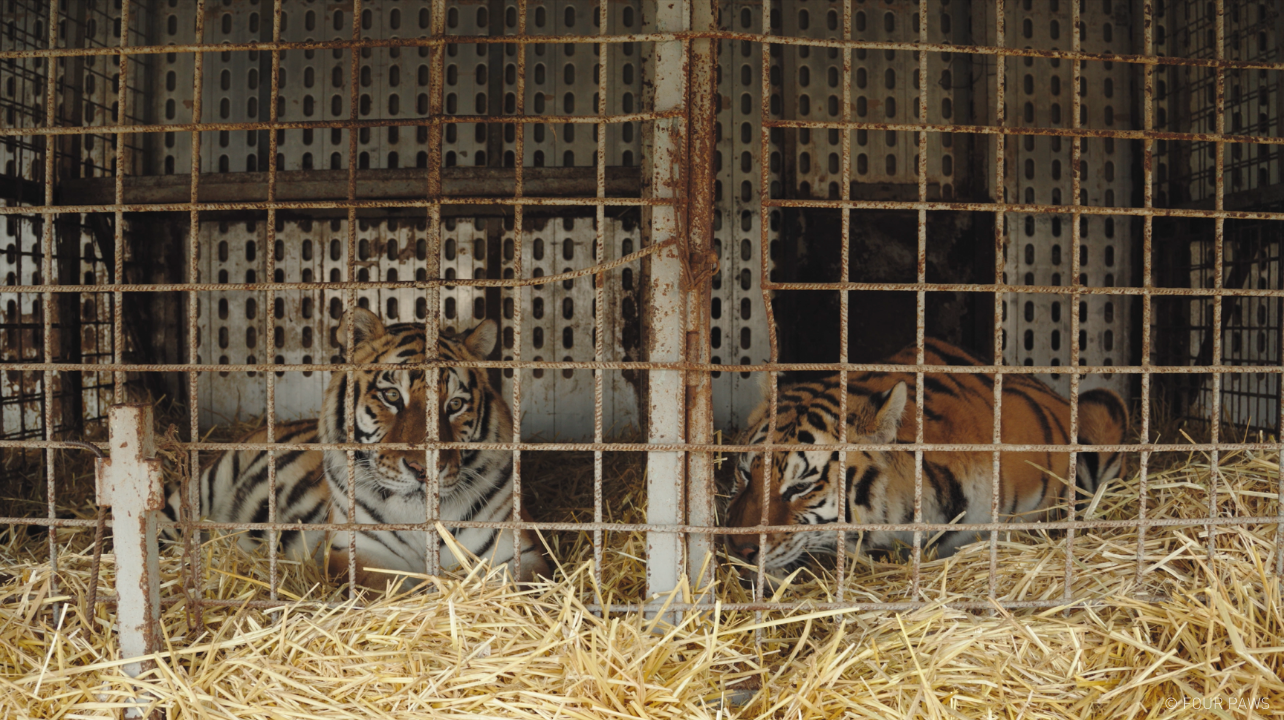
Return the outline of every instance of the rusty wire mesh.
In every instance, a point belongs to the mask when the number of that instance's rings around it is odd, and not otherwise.
[[[39,275],[21,274],[7,284],[6,294],[40,294],[46,311],[36,316],[42,346],[39,353],[23,352],[6,358],[5,371],[40,374],[40,387],[43,440],[32,440],[30,427],[14,434],[6,427],[0,448],[45,452],[47,518],[0,517],[0,524],[34,524],[48,527],[50,558],[56,563],[55,527],[92,527],[93,521],[57,517],[55,503],[54,450],[69,446],[56,436],[65,423],[55,420],[59,378],[68,373],[113,373],[112,393],[117,403],[126,399],[127,373],[177,372],[186,375],[190,466],[199,467],[203,452],[244,448],[264,448],[274,455],[287,450],[346,450],[349,460],[349,489],[353,488],[354,452],[362,447],[351,435],[353,365],[345,363],[201,362],[196,322],[186,322],[185,362],[127,361],[123,299],[126,293],[178,293],[186,299],[186,317],[197,318],[201,292],[237,290],[264,294],[264,307],[273,307],[277,294],[296,290],[337,292],[346,310],[358,306],[357,290],[421,290],[429,308],[439,307],[441,287],[505,288],[519,297],[518,288],[594,275],[594,359],[590,362],[522,359],[523,302],[515,302],[510,325],[515,336],[512,359],[464,364],[512,372],[510,403],[516,409],[523,408],[522,370],[589,370],[594,378],[593,442],[523,442],[520,422],[513,442],[494,444],[443,443],[436,437],[436,406],[428,404],[429,439],[407,447],[425,450],[429,468],[436,468],[436,453],[442,449],[491,448],[513,451],[516,483],[513,521],[501,523],[445,522],[447,528],[491,528],[589,531],[593,534],[594,557],[600,571],[604,532],[639,531],[680,539],[699,538],[711,549],[710,537],[720,534],[758,534],[763,542],[768,532],[829,532],[838,534],[837,597],[832,606],[877,609],[905,609],[921,606],[919,573],[924,535],[944,530],[969,530],[988,533],[991,560],[989,598],[977,598],[976,606],[1043,607],[1082,600],[1072,596],[1073,552],[1065,554],[1066,595],[1057,602],[996,600],[997,542],[1001,530],[1041,529],[1064,530],[1069,548],[1077,530],[1113,527],[1139,527],[1138,554],[1147,528],[1186,525],[1208,526],[1284,524],[1284,517],[1217,517],[1215,491],[1210,499],[1210,516],[1189,521],[1146,517],[1147,474],[1153,453],[1193,450],[1208,451],[1215,468],[1220,454],[1230,450],[1280,451],[1279,441],[1224,442],[1220,422],[1209,423],[1209,443],[1152,443],[1152,385],[1155,377],[1209,376],[1197,389],[1205,398],[1206,418],[1222,418],[1226,375],[1252,373],[1278,377],[1284,372],[1278,362],[1262,362],[1249,355],[1229,360],[1223,344],[1224,300],[1255,298],[1264,303],[1284,298],[1284,288],[1227,286],[1224,236],[1226,220],[1253,221],[1274,233],[1284,219],[1284,210],[1266,205],[1227,207],[1226,177],[1244,168],[1256,169],[1272,151],[1278,158],[1284,137],[1268,129],[1281,127],[1279,116],[1256,133],[1236,123],[1228,129],[1226,76],[1234,71],[1284,72],[1279,56],[1232,57],[1227,48],[1227,5],[1243,5],[1251,13],[1252,5],[1217,0],[1213,15],[1204,18],[1213,39],[1211,46],[1191,55],[1162,54],[1155,49],[1162,8],[1143,4],[1137,53],[1087,52],[1082,48],[1081,2],[1069,2],[1068,49],[1022,47],[1007,24],[1010,13],[1005,0],[996,0],[989,8],[991,42],[965,45],[929,41],[929,22],[918,22],[915,41],[856,40],[858,0],[835,4],[843,40],[782,35],[779,3],[762,8],[757,32],[736,31],[707,6],[683,18],[684,29],[642,33],[537,35],[528,33],[528,2],[516,1],[516,22],[490,35],[459,35],[447,32],[448,2],[433,1],[430,26],[418,36],[390,39],[365,37],[360,17],[369,4],[356,0],[346,8],[350,37],[341,40],[296,42],[282,41],[283,1],[263,5],[267,38],[256,43],[156,43],[158,17],[143,17],[144,5],[126,1],[111,22],[130,29],[110,44],[85,42],[77,47],[66,35],[71,12],[49,4],[47,20],[21,26],[42,30],[0,52],[7,71],[43,90],[41,109],[0,100],[0,112],[9,111],[0,135],[9,146],[36,159],[32,173],[5,172],[41,192],[35,197],[18,195],[0,213],[18,223],[29,223],[40,235],[40,252],[20,254],[28,262],[40,262]],[[1011,374],[1068,375],[1071,401],[1070,437],[1076,437],[1078,392],[1083,375],[1138,376],[1141,442],[1093,448],[1138,454],[1142,501],[1135,521],[1078,520],[1073,502],[1065,520],[1037,523],[1000,523],[996,481],[989,523],[942,525],[922,522],[923,452],[937,450],[973,450],[977,447],[924,443],[922,405],[917,406],[915,443],[896,445],[894,449],[915,452],[915,504],[913,522],[881,525],[837,523],[822,529],[766,525],[768,503],[764,501],[762,526],[744,529],[718,528],[712,520],[712,470],[709,462],[713,453],[752,450],[772,451],[772,446],[741,446],[714,442],[708,378],[713,373],[770,373],[768,398],[772,426],[778,409],[777,371],[913,371],[919,398],[924,391],[924,373],[978,372],[994,375],[993,469],[997,478],[1000,451],[1059,449],[1070,453],[1071,485],[1080,445],[1058,446],[1003,444],[1000,440],[1003,376]],[[712,92],[719,45],[747,44],[760,48],[759,132],[758,247],[763,274],[756,281],[768,319],[770,362],[713,362],[710,356],[707,283],[712,279],[712,268],[703,266],[711,250],[712,151],[701,133],[709,134],[718,101]],[[273,246],[280,218],[323,212],[346,218],[346,275],[342,281],[273,282],[276,259],[272,252],[263,252],[267,282],[212,282],[201,276],[198,258],[211,249],[201,247],[198,229],[205,218],[227,213],[266,217],[267,248]],[[276,102],[267,103],[268,119],[254,122],[210,122],[202,105],[206,56],[217,52],[267,53],[271,59],[270,98],[289,94],[280,77],[282,52],[323,51],[345,52],[348,66],[340,91],[346,93],[347,117],[316,121],[282,120]],[[866,199],[853,194],[845,181],[839,196],[821,200],[773,190],[773,174],[766,159],[772,156],[774,130],[841,131],[840,175],[850,179],[855,162],[852,134],[858,131],[903,132],[916,143],[913,196],[907,199]],[[929,58],[948,53],[972,54],[993,73],[993,124],[929,123],[928,82],[919,82],[914,104],[917,121],[880,123],[856,119],[853,97],[856,52],[912,52],[920,79],[927,76]],[[1017,293],[1066,295],[1074,308],[1086,296],[1140,297],[1137,360],[1101,365],[1083,365],[1079,313],[1069,312],[1069,362],[1064,365],[1008,365],[1002,319],[1008,297]],[[482,123],[513,127],[516,158],[523,158],[528,128],[539,124],[589,124],[597,130],[593,170],[577,176],[552,177],[519,161],[477,180],[445,166],[442,137],[447,126]],[[651,332],[696,338],[673,358],[619,361],[607,360],[603,322],[610,311],[602,294],[606,270],[647,259],[652,292],[668,281],[675,296],[681,291],[690,305],[673,314],[656,314],[654,302],[644,320]],[[700,522],[689,522],[684,514],[677,522],[613,523],[603,521],[603,451],[639,451],[670,456],[676,487],[699,487],[705,509],[683,508],[685,512],[702,513]],[[348,443],[305,445],[275,442],[277,376],[282,372],[347,372],[349,433]],[[593,452],[594,462],[594,521],[590,523],[522,522],[521,453],[554,450]],[[770,214],[777,209],[830,209],[842,212],[841,259],[844,274],[837,282],[796,282],[770,279],[764,271],[773,265]],[[933,292],[985,293],[993,296],[992,364],[964,369],[923,365],[927,298]],[[849,602],[844,595],[845,533],[874,529],[905,530],[914,532],[912,600],[893,604]],[[599,54],[598,101],[592,112],[579,114],[530,114],[526,106],[526,45],[593,45]],[[900,366],[849,362],[849,293],[855,291],[914,293],[918,365]],[[426,218],[426,278],[411,280],[357,280],[357,225],[362,213],[389,210],[417,212]],[[906,210],[917,214],[917,271],[913,282],[857,282],[849,277],[852,222],[861,211]],[[268,444],[201,442],[199,376],[215,373],[262,373],[266,387]],[[772,49],[788,47],[840,53],[841,117],[824,120],[785,119],[771,101],[779,92],[772,82]],[[510,219],[515,245],[512,277],[446,278],[439,267],[444,222],[449,215],[493,208]],[[651,419],[667,413],[675,417],[679,435],[642,443],[608,442],[603,409],[603,374],[619,370],[671,373],[677,387],[698,390],[652,399]],[[430,59],[426,110],[409,119],[364,119],[359,83],[365,49],[413,48],[425,51]],[[986,213],[993,216],[994,267],[992,281],[965,283],[928,281],[928,214],[942,211]],[[484,114],[455,114],[445,110],[445,53],[454,45],[516,47],[513,105]],[[522,232],[531,212],[560,213],[575,209],[592,213],[596,222],[595,255],[598,265],[560,275],[537,277],[523,273]],[[1004,252],[1008,242],[1006,217],[1016,213],[1070,217],[1069,282],[1063,285],[1020,284],[1006,275]],[[789,319],[773,316],[773,296],[788,292],[833,292],[839,295],[838,362],[782,362],[776,325]],[[655,87],[650,107],[666,92],[675,108],[626,113],[608,112],[608,46],[625,43],[650,45],[653,56],[689,63],[691,70],[680,77],[681,94],[673,98],[674,88]],[[1055,128],[1010,123],[1006,92],[1008,59],[1040,58],[1070,63],[1071,71],[1069,122]],[[1094,287],[1080,281],[1081,218],[1091,216],[1140,220],[1142,263],[1138,286]],[[1007,141],[1017,137],[1065,138],[1070,145],[1068,202],[1046,203],[1020,202],[1007,198]],[[132,220],[154,213],[187,213],[185,282],[126,282],[125,264]],[[990,186],[996,197],[989,201],[944,199],[928,182],[929,138],[944,134],[988,139],[993,147]],[[1151,272],[1156,220],[1198,220],[1212,222],[1213,237],[1207,271],[1211,287],[1159,287]],[[1087,128],[1082,121],[1082,71],[1086,63],[1117,63],[1136,68],[1142,79],[1141,128]],[[1082,202],[1082,144],[1091,139],[1131,140],[1141,147],[1140,206],[1119,203],[1092,205]],[[203,133],[262,132],[267,144],[260,200],[222,188],[222,180],[202,174]],[[1156,364],[1151,346],[1154,298],[1196,298],[1207,302],[1208,353],[1187,358],[1190,364]],[[427,129],[426,162],[414,172],[383,172],[400,184],[394,193],[377,184],[365,188],[362,183],[376,176],[358,167],[358,130],[393,127]],[[678,155],[674,168],[644,168],[640,190],[621,190],[607,161],[607,126],[641,122],[657,128],[662,120],[672,137],[652,139]],[[55,226],[65,216],[111,218],[106,233],[113,236],[113,257],[94,260],[104,267],[92,282],[67,281],[56,269]],[[56,76],[50,83],[47,71],[69,72],[66,61],[83,62],[95,59],[119,78],[118,105],[96,109],[112,120],[91,126],[60,115],[59,94],[67,86]],[[156,122],[133,107],[147,91],[148,59],[175,54],[190,56],[193,67],[191,122]],[[1202,144],[1212,149],[1212,162],[1190,174],[1211,186],[1209,207],[1196,207],[1167,198],[1157,203],[1156,188],[1162,187],[1154,168],[1156,143]],[[55,350],[56,327],[52,309],[63,294],[101,296],[92,323],[109,323],[110,353],[90,353],[75,361]],[[342,173],[281,170],[275,160],[283,130],[344,130],[347,161]],[[1204,79],[1190,86],[1191,92],[1206,93],[1212,97],[1191,132],[1166,130],[1156,116],[1156,74],[1163,70],[1203,72]],[[616,207],[670,212],[676,223],[660,231],[653,225],[649,243],[641,250],[608,262],[604,239],[608,208]],[[148,174],[136,155],[146,151],[137,138],[147,133],[187,134],[192,171],[165,186],[141,182]],[[87,162],[80,178],[59,172],[55,166],[65,137],[78,141],[91,135],[117,149],[114,159]],[[279,531],[303,526],[277,523],[276,493],[271,491],[268,523],[184,522],[184,530],[227,529]],[[363,529],[423,529],[429,531],[429,573],[439,569],[432,522],[422,525],[363,525]],[[1254,161],[1226,161],[1226,145],[1252,145],[1267,152]],[[207,37],[206,22],[215,16],[204,0],[197,0],[192,19],[195,38]],[[742,605],[746,610],[787,606],[766,601],[762,558],[753,602]],[[309,182],[330,182],[343,179],[343,189],[320,194],[297,190]],[[278,603],[276,546],[269,542],[271,570],[270,604]],[[431,347],[442,325],[436,313],[428,312],[423,323]],[[678,576],[694,571],[700,560],[680,551]],[[1276,396],[1273,405],[1280,417],[1272,418],[1275,428],[1284,422],[1284,395]],[[928,0],[917,0],[915,19],[933,17]],[[595,6],[600,26],[606,26],[612,2]],[[847,452],[878,446],[844,444],[831,446],[845,458]],[[265,311],[266,335],[270,336],[278,319]],[[349,552],[348,581],[355,582],[355,553]],[[430,497],[437,498],[436,471],[429,471]],[[25,403],[33,395],[26,389],[7,402]],[[111,184],[85,185],[84,177],[108,178]],[[1284,571],[1284,554],[1276,553],[1276,571]],[[342,530],[350,525],[322,525],[310,527]],[[275,462],[271,463],[268,483],[275,485]],[[441,365],[431,362],[416,366],[431,370]],[[671,182],[666,191],[649,184]],[[1275,343],[1284,344],[1284,333],[1276,333]],[[1275,380],[1276,393],[1284,393],[1284,385]],[[434,393],[437,373],[427,373],[433,386]],[[438,515],[430,500],[429,519]],[[845,395],[840,415],[847,415]],[[96,69],[102,83],[109,77]],[[349,508],[356,502],[350,489]],[[1195,24],[1187,32],[1202,32]],[[682,4],[685,13],[695,4]]]

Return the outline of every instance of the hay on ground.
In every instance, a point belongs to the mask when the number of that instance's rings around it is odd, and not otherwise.
[[[608,533],[601,585],[594,582],[591,541],[571,532],[551,539],[564,571],[556,580],[525,590],[497,582],[497,573],[481,564],[462,574],[430,580],[434,592],[375,600],[368,607],[205,608],[204,626],[194,629],[181,601],[164,612],[166,646],[155,669],[136,682],[123,675],[111,633],[112,611],[102,604],[88,617],[78,603],[89,577],[88,531],[61,529],[58,586],[48,563],[19,532],[0,551],[0,683],[0,714],[9,717],[105,717],[136,693],[147,692],[175,718],[501,717],[506,718],[888,718],[1277,717],[1284,714],[1284,605],[1275,569],[1277,527],[1214,527],[1211,539],[1205,526],[1150,528],[1139,556],[1136,528],[1082,531],[1074,535],[1071,596],[1097,601],[1067,610],[963,612],[943,603],[987,598],[990,550],[984,542],[922,565],[922,597],[937,604],[909,613],[782,610],[758,614],[709,610],[670,628],[638,614],[596,617],[587,604],[643,600],[645,537],[635,533]],[[1217,475],[1199,454],[1149,476],[1148,517],[1203,518],[1214,486],[1219,515],[1279,516],[1279,459],[1275,454],[1225,453]],[[998,547],[997,597],[1015,600],[1060,599],[1066,594],[1064,533],[1002,533]],[[220,537],[204,549],[198,568],[204,598],[238,602],[268,598],[267,563]],[[854,560],[847,571],[846,600],[885,602],[907,600],[911,569],[905,564]],[[645,508],[643,459],[620,457],[608,464],[606,513],[611,521],[639,521]],[[557,461],[565,502],[538,519],[592,518],[592,471],[563,458]],[[346,595],[311,570],[282,562],[282,599],[342,602]],[[1091,518],[1136,518],[1139,486],[1134,478],[1109,484],[1092,503]],[[823,564],[788,581],[778,594],[788,601],[830,601],[837,596],[833,572]],[[724,603],[752,597],[728,567],[707,593]],[[164,595],[181,596],[183,559],[173,552],[163,558]],[[524,454],[524,474],[533,498],[546,490],[533,452]],[[105,553],[99,591],[108,595],[114,576],[113,557]],[[1136,595],[1161,595],[1162,602],[1137,601]]]

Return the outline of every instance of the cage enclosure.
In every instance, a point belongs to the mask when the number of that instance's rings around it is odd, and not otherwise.
[[[722,450],[771,391],[799,379],[859,371],[934,336],[972,352],[991,376],[1031,375],[1070,399],[1099,386],[1117,391],[1138,418],[1124,447],[1128,473],[1143,477],[1140,509],[1122,526],[1146,527],[1145,473],[1166,452],[1278,451],[1281,419],[1281,241],[1284,236],[1284,15],[1276,3],[1241,0],[802,0],[770,3],[553,0],[0,0],[0,189],[4,202],[0,425],[13,523],[48,529],[75,525],[76,479],[59,470],[65,440],[101,439],[108,405],[143,399],[162,404],[195,463],[221,449],[208,433],[267,416],[270,426],[320,415],[329,378],[348,372],[339,322],[353,307],[423,328],[429,338],[496,322],[497,348],[479,366],[516,417],[517,504],[544,520],[556,514],[519,498],[560,469],[539,459],[556,450],[591,471],[589,508],[551,530],[585,530],[600,560],[604,533],[647,531],[647,592],[664,591],[699,573],[715,544]],[[611,525],[612,455],[645,452],[644,521]],[[1266,522],[1279,515],[1226,516],[1210,499],[1207,527]],[[1205,433],[1179,448],[1174,427]]]

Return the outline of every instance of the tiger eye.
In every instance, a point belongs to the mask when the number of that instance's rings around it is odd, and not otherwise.
[[[463,407],[464,403],[462,399],[458,398],[453,398],[455,399],[450,400],[447,407],[448,411],[453,412],[457,412]]]
[[[388,389],[383,392],[383,399],[390,404],[396,404],[400,399],[400,392],[395,389]]]

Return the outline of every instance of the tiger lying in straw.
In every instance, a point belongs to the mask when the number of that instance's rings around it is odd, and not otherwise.
[[[851,373],[846,422],[839,420],[840,376],[780,388],[773,444],[787,446],[772,452],[771,488],[766,525],[822,525],[839,521],[876,524],[911,523],[914,518],[915,457],[913,451],[849,450],[844,467],[837,451],[805,449],[807,445],[841,443],[885,444],[915,441],[915,373]],[[922,521],[930,524],[991,522],[993,453],[982,446],[976,451],[927,451],[923,457]],[[993,442],[993,376],[981,374],[924,374],[925,405],[923,409],[924,442],[986,445]],[[1001,452],[998,510],[1003,521],[1028,521],[1048,517],[1071,496],[1060,478],[1068,477],[1068,452]],[[1008,444],[1068,444],[1069,402],[1029,375],[1003,376],[1001,442]],[[1128,425],[1128,410],[1116,393],[1100,389],[1081,393],[1078,405],[1078,443],[1120,445]],[[723,525],[742,528],[762,525],[764,466],[762,451],[741,453],[736,468],[736,489]],[[767,533],[763,562],[768,570],[790,569],[808,552],[836,553],[837,532]],[[1089,493],[1120,474],[1122,458],[1118,452],[1078,452],[1075,484]],[[913,545],[913,531],[848,532],[847,547],[886,550]],[[927,340],[924,364],[962,366],[981,364],[965,352],[941,341]],[[727,552],[748,563],[758,563],[759,534],[726,535]],[[741,444],[761,444],[767,440],[768,404],[756,409]],[[940,556],[948,556],[978,535],[971,532],[945,532],[936,543]],[[916,351],[911,346],[889,359],[892,364],[915,364]],[[847,509],[839,513],[839,482],[846,483]]]
[[[427,441],[426,406],[428,387],[423,370],[358,369],[354,373],[354,440],[370,449],[355,451],[355,523],[424,523],[427,492],[426,454],[421,450],[381,449],[381,443],[415,443]],[[439,516],[446,521],[507,521],[512,519],[512,453],[504,450],[446,449],[438,452]],[[282,451],[277,451],[277,521],[283,523],[348,522],[348,454],[344,451]],[[438,383],[438,438],[444,442],[504,443],[512,440],[512,415],[505,400],[490,386],[484,368],[444,368]],[[266,450],[222,452],[199,476],[203,516],[215,522],[268,522]],[[358,308],[346,314],[337,336],[346,341],[349,323],[355,339],[350,361],[362,364],[399,364],[425,361],[425,330],[421,324],[386,325],[370,311]],[[382,588],[392,576],[377,569],[422,573],[426,570],[426,532],[390,531],[358,531],[355,544],[358,583]],[[278,425],[279,442],[347,443],[345,420],[347,373],[334,372],[325,395],[321,420]],[[487,320],[469,332],[439,335],[438,358],[467,362],[482,359],[495,347],[496,325]],[[510,561],[514,553],[513,531],[457,527],[452,534],[463,548],[496,564]],[[522,582],[549,571],[534,532],[521,531],[517,576]],[[320,558],[323,550],[320,533],[282,533],[283,553],[292,558]],[[349,543],[348,532],[336,531],[330,538],[328,570],[339,579],[347,576]],[[460,565],[447,545],[439,540],[441,567],[448,569]],[[181,501],[177,487],[168,493],[167,514],[176,519]],[[240,541],[251,548],[263,531],[254,531]],[[266,430],[259,430],[243,442],[266,442]]]

